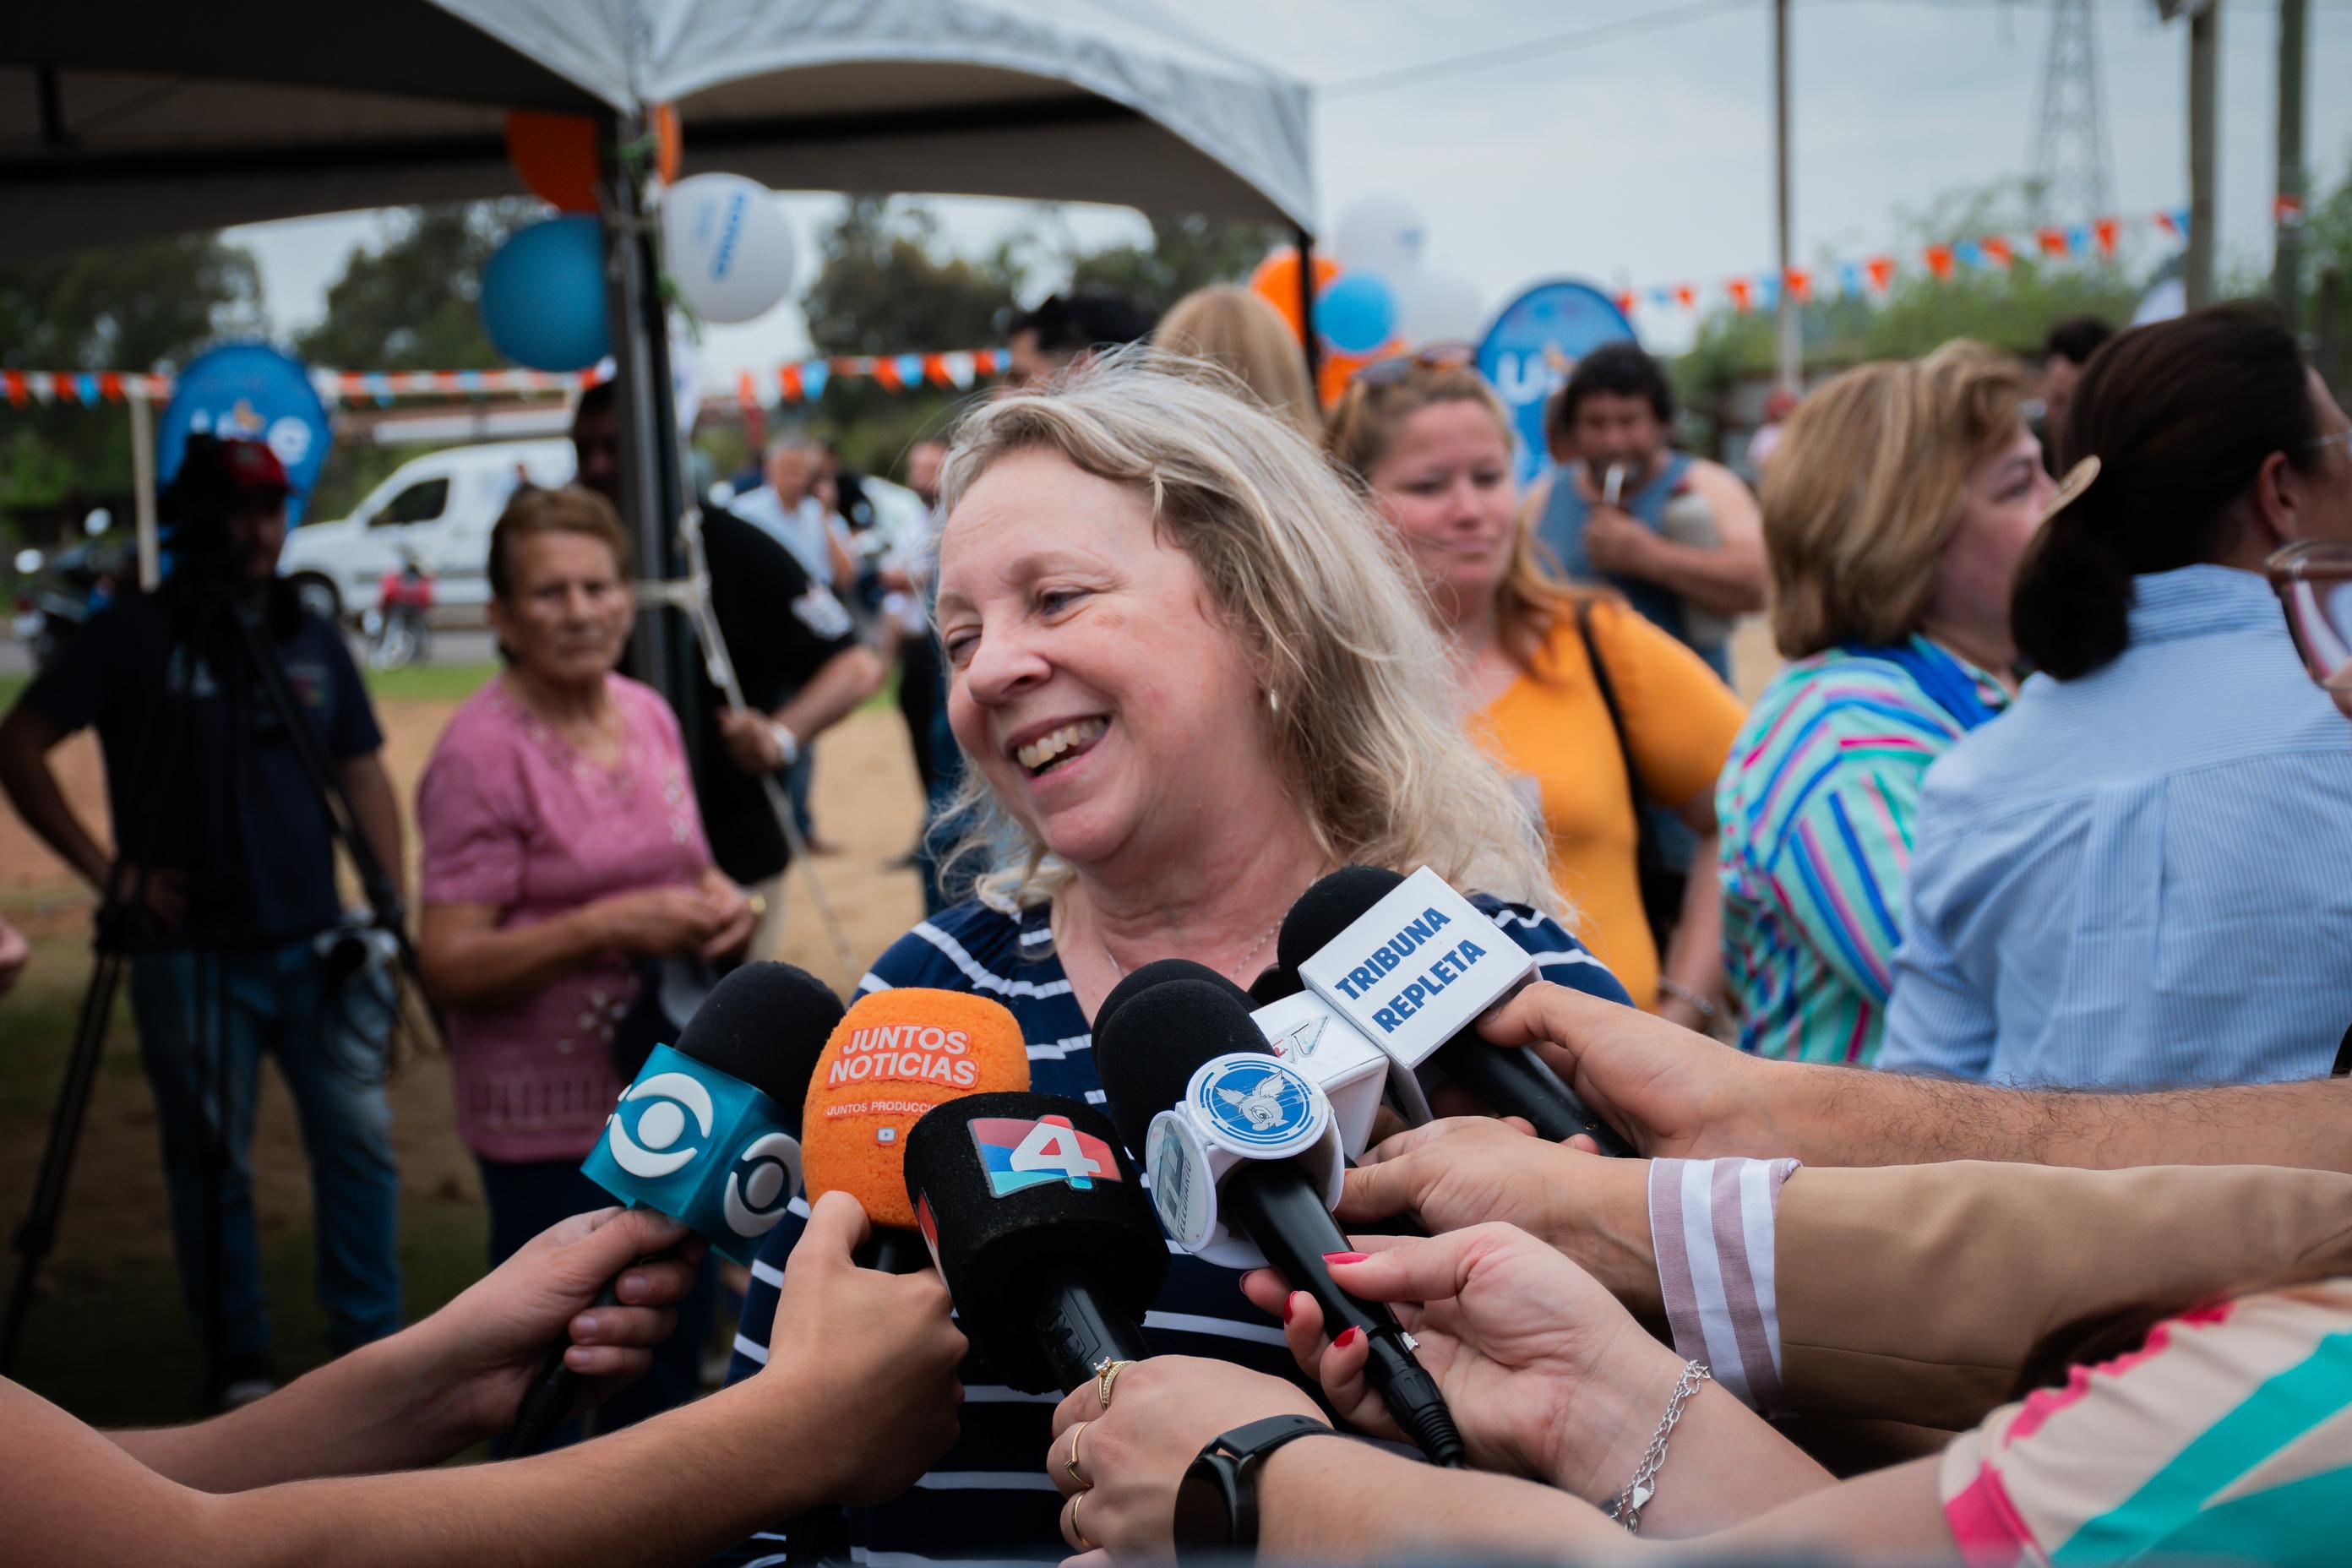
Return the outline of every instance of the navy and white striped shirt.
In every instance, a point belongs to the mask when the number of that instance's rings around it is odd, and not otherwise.
[[[2071,680],[2032,677],[2006,712],[1965,736],[1927,772],[1880,1068],[1936,1072],[2008,1084],[2116,1089],[2324,1077],[2352,1013],[2352,736],[2331,700],[2306,675],[2262,575],[2204,563],[2136,578],[2127,650],[2106,667]]]
[[[962,1368],[965,1398],[959,1441],[909,1494],[879,1508],[850,1511],[852,1557],[860,1563],[890,1564],[960,1559],[1058,1561],[1069,1554],[1057,1529],[1061,1499],[1043,1468],[1057,1394],[1025,1394],[1001,1384],[976,1353]],[[1050,943],[1049,908],[1042,905],[1014,918],[970,900],[940,913],[893,944],[861,983],[860,994],[899,986],[977,993],[1002,1002],[1017,1019],[1028,1047],[1034,1090],[1102,1103],[1105,1098],[1091,1054],[1089,1027]],[[1236,1272],[1179,1255],[1143,1330],[1157,1352],[1223,1359],[1297,1381],[1279,1329],[1242,1297]],[[1539,959],[1541,977],[1614,1002],[1630,1000],[1613,976],[1559,924],[1528,908],[1474,894],[1473,902]],[[783,1263],[804,1226],[806,1204],[798,1198],[761,1249],[727,1380],[731,1385],[765,1365]],[[716,1561],[751,1568],[781,1562],[786,1546],[781,1528],[754,1537]]]

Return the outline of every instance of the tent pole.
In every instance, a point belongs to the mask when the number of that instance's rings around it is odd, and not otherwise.
[[[1319,386],[1320,361],[1315,323],[1313,270],[1314,257],[1312,235],[1301,225],[1296,230],[1298,258],[1298,289],[1303,345],[1308,386],[1312,391]]]
[[[124,376],[126,399],[130,416],[135,503],[135,533],[139,586],[143,591],[152,591],[160,582],[156,474],[152,410],[143,376]]]
[[[642,190],[619,149],[638,140],[646,130],[641,116],[611,115],[602,122],[605,183],[611,197],[606,212],[608,313],[614,355],[622,495],[642,577],[668,581],[681,575],[677,529],[681,487],[667,335],[652,230],[644,209]],[[699,691],[691,677],[690,629],[675,607],[642,605],[629,658],[632,673],[661,692],[678,714],[691,761],[699,731],[693,708]]]

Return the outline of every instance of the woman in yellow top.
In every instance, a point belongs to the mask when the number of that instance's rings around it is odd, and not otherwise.
[[[1575,931],[1642,1005],[1700,1030],[1715,1020],[1721,983],[1721,913],[1716,877],[1714,787],[1745,715],[1736,697],[1694,653],[1611,595],[1575,591],[1545,573],[1516,506],[1509,418],[1495,394],[1469,365],[1426,356],[1381,362],[1360,373],[1333,413],[1328,444],[1332,456],[1360,478],[1401,533],[1424,581],[1433,618],[1452,636],[1460,709],[1482,744],[1512,773],[1546,828],[1555,886],[1577,912]],[[1643,798],[1675,811],[1699,838],[1680,913],[1663,959],[1644,910],[1637,867],[1636,784]],[[1586,648],[1597,651],[1623,722],[1622,742]]]

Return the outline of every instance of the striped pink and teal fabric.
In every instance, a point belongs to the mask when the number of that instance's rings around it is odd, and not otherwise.
[[[1736,742],[1717,792],[1727,985],[1741,1016],[1741,1047],[1763,1056],[1816,1062],[1869,1064],[1881,1039],[1922,780],[1928,768],[1965,731],[1898,663],[1833,648],[1788,665],[1763,692]],[[1909,646],[1921,656],[1955,665],[1991,709],[2005,707],[2008,695],[1990,676],[1916,637]]]
[[[2303,1568],[2336,1568],[2352,1559],[2352,1279],[2338,1279],[2250,1296],[2160,1323],[2140,1350],[2094,1368],[2077,1368],[2066,1387],[2040,1392],[1995,1412],[1945,1451],[1939,1476],[1947,1521],[1971,1568],[2236,1562]]]

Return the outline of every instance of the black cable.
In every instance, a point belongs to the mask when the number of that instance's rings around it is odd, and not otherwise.
[[[1760,0],[1690,0],[1685,4],[1655,12],[1449,58],[1315,86],[1318,96],[1328,99],[1348,97],[1443,79],[1502,66],[1545,58],[1683,25],[1686,23],[1757,5]]]

